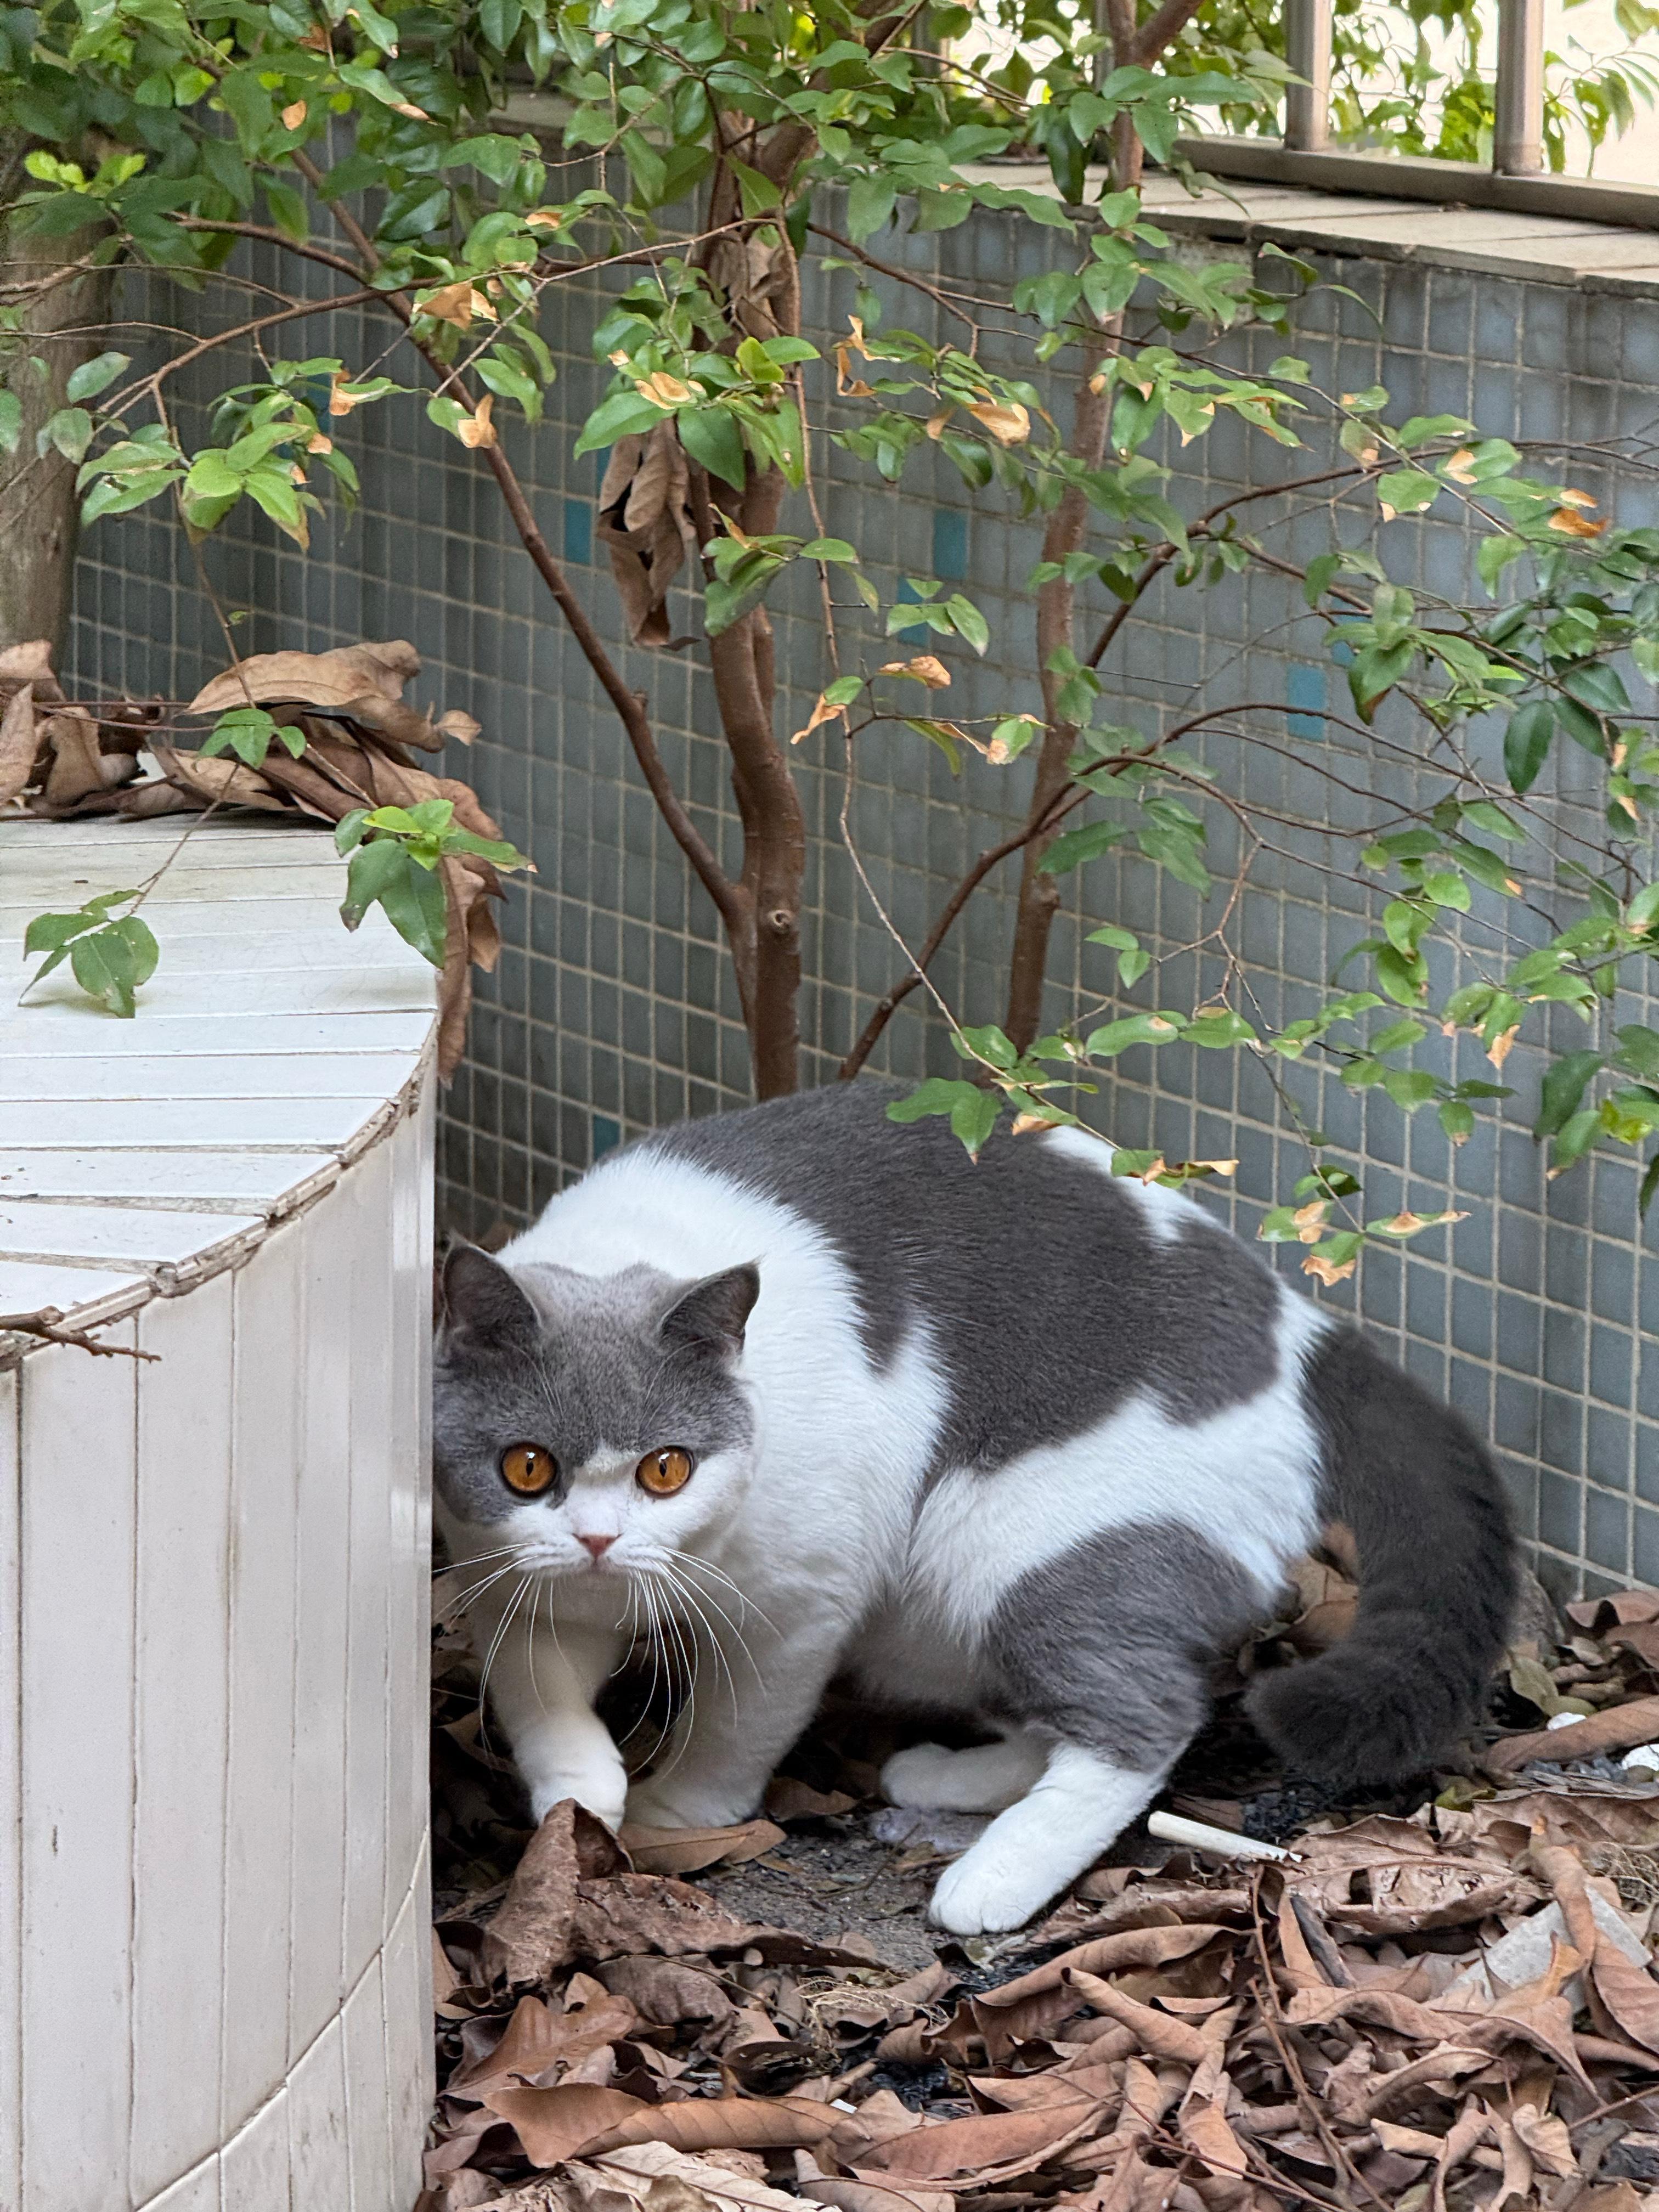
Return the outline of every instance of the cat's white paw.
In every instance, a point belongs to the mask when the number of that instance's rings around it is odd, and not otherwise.
[[[551,1771],[525,1778],[533,1816],[538,1826],[553,1806],[572,1797],[614,1832],[623,1822],[628,1778],[619,1759],[613,1769],[595,1767],[579,1771]]]
[[[901,1808],[969,1813],[1000,1812],[1023,1797],[1041,1776],[1048,1754],[1046,1747],[1030,1737],[1017,1735],[997,1742],[955,1751],[931,1742],[917,1745],[892,1755],[881,1770],[881,1788],[891,1804]]]
[[[992,1831],[951,1866],[940,1878],[930,1902],[928,1918],[936,1925],[957,1936],[1009,1931],[1026,1924],[1063,1887],[1071,1875],[1042,1862],[1041,1855],[1018,1852],[995,1840]]]
[[[927,1810],[957,1810],[951,1794],[951,1776],[957,1753],[934,1743],[921,1743],[891,1755],[881,1769],[879,1787],[888,1800],[895,1807]]]
[[[749,1817],[755,1807],[715,1784],[702,1784],[671,1775],[659,1779],[653,1778],[635,1785],[628,1794],[625,1818],[632,1825],[662,1829],[715,1827],[736,1825]]]

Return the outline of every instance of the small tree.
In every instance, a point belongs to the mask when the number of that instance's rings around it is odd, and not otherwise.
[[[761,1097],[795,1085],[805,823],[780,715],[767,594],[799,562],[817,571],[831,656],[806,734],[852,746],[883,721],[1025,785],[1022,826],[975,864],[872,1013],[844,1072],[855,1073],[981,884],[1017,860],[1020,886],[1000,1021],[953,1028],[970,1076],[924,1087],[904,1112],[944,1111],[977,1150],[1006,1097],[1026,1124],[1071,1118],[1064,1087],[1130,1044],[1173,1039],[1286,1061],[1322,1054],[1408,1112],[1432,1103],[1455,1141],[1498,1085],[1408,1064],[1430,1022],[1479,1035],[1496,1072],[1530,1004],[1571,1003],[1595,1041],[1554,1060],[1540,1115],[1564,1164],[1601,1134],[1638,1144],[1659,1123],[1659,1035],[1599,1036],[1622,964],[1655,949],[1659,900],[1642,866],[1658,754],[1626,685],[1659,672],[1659,533],[1613,529],[1510,444],[1449,416],[1391,422],[1388,392],[1324,393],[1290,349],[1258,374],[1242,366],[1237,334],[1263,325],[1285,345],[1309,266],[1177,259],[1139,206],[1143,154],[1166,160],[1194,106],[1269,113],[1284,65],[1243,43],[1215,0],[1109,0],[1103,31],[1028,6],[1007,61],[974,63],[991,21],[969,8],[726,7],[701,0],[455,0],[406,7],[247,0],[240,7],[56,0],[32,22],[0,118],[33,141],[16,213],[44,236],[99,232],[94,263],[129,258],[220,283],[236,242],[257,239],[334,280],[326,295],[253,296],[234,325],[179,347],[142,378],[112,354],[41,434],[77,465],[88,520],[167,495],[199,534],[250,498],[302,547],[319,487],[349,497],[356,479],[331,432],[423,374],[428,412],[490,471],[527,554],[599,680],[662,816],[725,925]],[[1184,744],[1215,728],[1283,749],[1281,702],[1232,702],[1155,729],[1128,726],[1107,706],[1111,653],[1161,578],[1194,588],[1253,567],[1293,575],[1349,659],[1350,732],[1379,767],[1406,753],[1438,784],[1430,800],[1376,822],[1347,869],[1387,888],[1364,988],[1331,989],[1316,1014],[1276,1031],[1253,1019],[1234,921],[1262,815]],[[742,865],[728,873],[670,780],[650,714],[535,522],[495,411],[538,419],[555,365],[535,325],[549,288],[619,264],[635,270],[594,338],[614,377],[574,450],[611,452],[600,503],[635,640],[665,641],[664,593],[683,565],[695,590],[742,830]],[[854,544],[825,534],[810,459],[819,431],[884,480],[938,451],[995,518],[1040,514],[1034,665],[1004,708],[980,725],[931,710],[951,672],[935,652],[893,660],[888,639],[925,627],[945,649],[988,650],[990,626],[970,599],[921,577],[884,607]],[[1041,1036],[1042,993],[1063,874],[1115,846],[1210,896],[1206,823],[1218,807],[1237,825],[1243,855],[1207,940],[1222,955],[1219,993],[1191,1008],[1134,1010]],[[978,209],[1012,210],[1054,234],[1055,264],[994,305],[905,270],[877,248],[889,223],[948,229]],[[1280,478],[1192,516],[1173,505],[1154,439],[1200,440],[1228,412],[1287,457]],[[1440,501],[1462,507],[1481,544],[1468,605],[1442,604],[1389,580],[1380,546],[1388,528]],[[407,344],[396,376],[277,353],[317,313],[361,302],[382,309]],[[170,380],[185,363],[251,339],[268,358],[264,379],[225,394],[211,443],[186,451],[169,411]],[[1431,988],[1430,942],[1485,900],[1530,905],[1548,942],[1517,955],[1499,920],[1477,980]],[[1346,1216],[1354,1180],[1316,1164],[1302,1206],[1268,1224],[1310,1244],[1308,1267],[1331,1280],[1349,1271],[1366,1229]],[[1595,754],[1605,779],[1605,830],[1594,838],[1537,793],[1560,737]],[[862,273],[859,311],[825,350],[803,328],[802,265],[814,258]],[[489,121],[526,76],[568,99],[562,164]],[[1250,532],[1252,503],[1272,496],[1328,518],[1329,550],[1292,565]],[[1042,149],[1060,200],[966,173],[1008,149]],[[925,294],[958,335],[941,343],[884,324],[883,299]],[[1114,924],[1120,994],[1152,988],[1152,954]],[[1119,1157],[1123,1167],[1176,1181],[1213,1164]],[[1025,358],[994,371],[981,340],[990,319]],[[1503,777],[1482,765],[1486,726],[1506,728]]]

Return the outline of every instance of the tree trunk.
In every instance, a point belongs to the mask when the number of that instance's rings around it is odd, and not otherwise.
[[[70,237],[40,237],[0,218],[4,258],[0,264],[0,301],[21,308],[21,330],[0,334],[0,384],[17,396],[22,412],[21,437],[14,453],[0,455],[0,648],[40,638],[51,641],[55,659],[63,649],[70,611],[79,501],[75,488],[76,465],[49,446],[44,457],[37,452],[37,436],[48,419],[65,404],[65,385],[73,369],[106,349],[114,271],[107,268],[66,275],[89,252],[100,234],[94,228]],[[20,177],[22,147],[15,142],[0,148],[0,204],[9,198]]]

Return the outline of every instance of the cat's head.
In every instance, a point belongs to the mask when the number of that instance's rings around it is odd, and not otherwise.
[[[489,1531],[492,1547],[511,1547],[517,1566],[545,1574],[611,1577],[661,1568],[733,1515],[750,1479],[755,1434],[750,1398],[737,1372],[745,1325],[759,1290],[758,1269],[748,1264],[689,1284],[642,1266],[595,1278],[544,1263],[507,1267],[478,1249],[460,1245],[447,1259],[434,1372],[434,1471],[442,1499],[459,1521]]]

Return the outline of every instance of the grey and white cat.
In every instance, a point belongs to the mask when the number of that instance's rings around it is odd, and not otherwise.
[[[927,1744],[897,1753],[882,1776],[894,1802],[998,1815],[937,1885],[932,1917],[958,1935],[1018,1927],[1086,1868],[1151,1801],[1206,1715],[1208,1665],[1273,1610],[1288,1565],[1336,1520],[1356,1536],[1364,1586],[1356,1630],[1339,1648],[1254,1683],[1251,1714],[1294,1772],[1334,1788],[1418,1771],[1473,1714],[1510,1616],[1515,1558],[1499,1478],[1466,1425],[1346,1326],[1299,1297],[1185,1196],[1110,1175],[1106,1148],[1073,1131],[995,1139],[975,1166],[939,1122],[902,1130],[885,1119],[890,1088],[863,1081],[654,1133],[602,1161],[495,1260],[465,1245],[449,1256],[436,1364],[434,1437],[441,1523],[453,1560],[475,1569],[474,1637],[536,1814],[572,1796],[611,1825],[713,1826],[746,1818],[836,1674],[888,1701],[969,1719],[994,1741],[959,1751]],[[645,1625],[697,1656],[696,1690],[649,1777],[632,1787],[593,1699]]]

